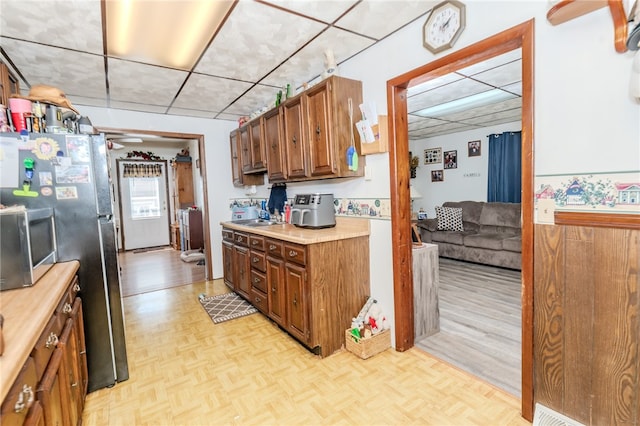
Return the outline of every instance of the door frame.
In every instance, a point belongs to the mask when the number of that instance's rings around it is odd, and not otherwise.
[[[119,206],[118,206],[120,221],[120,243],[123,250],[125,250],[126,244],[125,230],[126,228],[123,213],[123,189],[122,185],[123,181],[123,176],[120,175],[120,164],[125,162],[132,163],[138,162],[153,163],[158,163],[164,165],[165,189],[165,195],[166,199],[165,203],[167,207],[167,234],[169,238],[169,243],[171,240],[171,228],[170,230],[171,220],[170,209],[168,208],[170,203],[168,173],[168,160],[144,160],[133,158],[116,158],[116,174],[118,186],[118,194]]]
[[[205,280],[211,280],[213,276],[209,216],[209,207],[207,177],[206,169],[204,135],[200,134],[181,133],[173,132],[132,129],[111,128],[107,127],[95,127],[96,132],[100,133],[124,135],[128,134],[147,135],[175,139],[194,140],[198,140],[199,162],[200,166],[199,173],[202,179],[203,195],[203,230],[205,262]]]
[[[396,350],[405,351],[414,346],[412,254],[410,204],[410,181],[408,131],[407,88],[420,83],[518,48],[522,48],[522,200],[521,204],[522,220],[522,288],[521,292],[522,314],[522,374],[521,414],[528,421],[533,421],[533,285],[534,281],[533,270],[534,231],[533,216],[533,178],[534,160],[533,156],[534,130],[534,19],[525,22],[396,77],[387,82],[387,104],[390,120],[388,132],[391,143],[389,152],[391,217],[392,237]]]

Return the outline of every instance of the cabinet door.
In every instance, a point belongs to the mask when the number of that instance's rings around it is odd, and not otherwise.
[[[36,401],[35,394],[36,385],[38,381],[35,365],[33,358],[29,357],[21,369],[13,384],[9,389],[4,399],[0,408],[0,423],[2,426],[9,425],[21,425],[25,422],[25,418],[29,416],[34,407]]]
[[[177,199],[176,208],[186,208],[194,204],[194,194],[193,183],[192,166],[192,162],[176,162],[173,164],[174,170],[174,180],[175,188],[174,188]]]
[[[41,402],[44,412],[45,423],[47,426],[70,425],[68,414],[69,402],[68,393],[64,391],[67,389],[62,384],[65,379],[63,370],[64,368],[63,360],[64,356],[64,350],[59,346],[54,352],[47,368],[37,390],[37,399]]]
[[[82,302],[80,298],[76,296],[73,306],[71,317],[74,322],[77,344],[76,351],[77,349],[78,365],[81,385],[80,389],[82,400],[82,404],[84,407],[84,401],[87,394],[88,386],[88,373],[84,327],[83,313],[82,306]]]
[[[307,114],[309,127],[308,131],[309,139],[310,174],[313,176],[325,176],[335,174],[337,170],[334,158],[334,155],[342,153],[334,153],[332,142],[332,131],[329,101],[329,85],[325,83],[309,90],[306,96]]]
[[[306,161],[306,146],[302,103],[303,97],[300,96],[289,101],[283,105],[284,133],[284,141],[287,154],[287,174],[289,178],[299,178],[308,176]]]
[[[310,334],[308,328],[308,318],[305,294],[306,284],[306,273],[305,269],[299,266],[287,263],[285,267],[286,299],[286,315],[287,319],[286,324],[288,332],[305,343],[309,343]]]
[[[267,281],[266,291],[267,290],[269,310],[268,316],[274,321],[280,325],[286,328],[286,301],[284,260],[271,257],[267,257],[266,267]]]
[[[234,246],[234,265],[235,269],[234,282],[234,288],[237,293],[246,299],[250,299],[250,253],[248,248]]]
[[[242,186],[242,168],[239,153],[240,135],[238,129],[230,134],[230,146],[231,158],[232,180],[234,186]]]
[[[264,139],[262,132],[262,117],[249,122],[250,147],[251,151],[251,171],[264,171],[266,168],[265,157],[266,159]]]
[[[233,269],[234,263],[233,259],[234,253],[234,249],[233,244],[225,241],[222,242],[223,266],[224,282],[230,289],[234,290],[234,282]]]
[[[79,360],[78,341],[74,319],[68,318],[60,339],[59,346],[63,351],[64,354],[60,370],[64,377],[61,381],[61,392],[67,396],[68,400],[68,405],[67,409],[70,425],[77,425],[81,417],[83,405],[83,398],[81,394],[81,389],[82,385],[81,380]]]
[[[249,132],[249,126],[245,126],[239,129],[239,139],[240,137],[239,151],[241,170],[242,173],[246,173],[251,172],[252,168],[251,149],[251,144]]]
[[[268,178],[270,182],[284,181],[287,178],[286,167],[285,168],[286,156],[285,145],[282,141],[283,136],[281,131],[282,123],[280,109],[276,108],[264,114],[264,143],[266,151],[267,161],[267,168]]]

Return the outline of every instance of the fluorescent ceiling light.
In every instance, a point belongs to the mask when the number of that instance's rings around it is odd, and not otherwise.
[[[107,53],[112,56],[174,68],[190,70],[196,63],[232,6],[234,2],[230,0],[157,1],[139,0],[110,0],[105,2],[106,6],[107,38]]]
[[[464,111],[470,109],[484,106],[509,99],[514,98],[514,94],[498,89],[494,89],[483,92],[448,102],[423,109],[416,112],[413,114],[425,117],[430,117],[435,118]]]
[[[143,139],[134,137],[122,137],[124,138],[109,139],[112,140],[114,142],[116,141],[120,143],[143,143]]]

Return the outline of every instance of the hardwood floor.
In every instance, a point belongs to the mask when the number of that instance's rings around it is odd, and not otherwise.
[[[143,252],[134,251],[120,252],[118,256],[121,272],[121,293],[123,297],[174,287],[205,280],[205,265],[199,265],[195,262],[185,262],[180,259],[180,251],[167,247]]]
[[[439,358],[479,377],[519,398],[521,393],[521,272],[516,271],[440,258],[440,281],[439,294],[440,332],[416,342],[416,346]]]
[[[529,425],[520,415],[520,403],[518,399],[415,348],[402,353],[390,349],[365,361],[344,350],[324,359],[313,355],[261,314],[255,314],[215,325],[198,302],[198,294],[214,295],[229,291],[220,279],[133,295],[124,299],[126,334],[130,379],[88,395],[82,421],[84,426],[125,425],[333,425],[339,424],[360,425]]]

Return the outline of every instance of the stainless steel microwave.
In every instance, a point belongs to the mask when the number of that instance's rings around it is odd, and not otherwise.
[[[50,208],[32,209],[9,208],[0,210],[0,290],[4,290],[32,286],[57,262],[57,249],[54,210]]]

